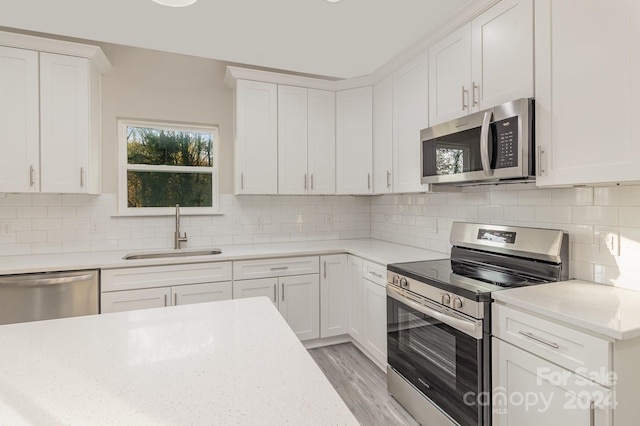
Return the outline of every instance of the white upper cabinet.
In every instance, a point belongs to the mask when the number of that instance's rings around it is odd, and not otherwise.
[[[471,110],[469,104],[470,99],[469,95],[471,80],[471,25],[467,24],[449,34],[429,48],[429,121],[432,126],[438,123],[453,119],[468,114]]]
[[[38,52],[0,46],[0,192],[30,192],[39,190],[39,129]]]
[[[309,177],[308,194],[336,194],[336,107],[335,92],[326,90],[308,89],[308,101],[307,105],[308,117],[308,171]]]
[[[242,80],[237,80],[235,91],[235,159],[234,181],[236,194],[276,194],[278,189],[278,127],[277,112],[278,108],[277,97],[278,92],[276,84]]]
[[[471,104],[475,111],[484,109],[520,98],[526,98],[534,96],[533,7],[533,0],[503,0],[473,20],[471,24],[472,56],[472,89]]]
[[[393,76],[389,75],[373,87],[373,193],[378,194],[390,193],[393,191],[392,184],[393,176],[392,172],[393,168]]]
[[[429,48],[430,126],[484,109],[520,98],[533,96],[533,0],[502,0],[469,23],[450,33]]]
[[[536,181],[539,186],[592,184],[640,181],[640,148],[633,125],[640,112],[640,86],[637,82],[640,71],[640,52],[636,41],[640,39],[640,1],[614,1],[605,3],[595,0],[537,0],[535,9],[536,59],[536,129],[538,175]]]
[[[106,72],[112,67],[99,47],[4,32],[0,32],[0,192],[96,193],[100,193],[101,185],[100,81],[102,72]]]
[[[428,59],[426,52],[395,72],[393,76],[393,187],[394,193],[419,192],[427,191],[429,187],[420,183],[421,177],[420,162],[421,158],[420,130],[429,126]]]
[[[89,134],[90,68],[88,59],[45,53],[40,53],[40,111],[41,141],[41,192],[62,193],[80,193],[89,192]]]
[[[371,85],[359,88],[339,91],[336,95],[336,185],[338,194],[372,194],[372,154],[373,140],[372,117],[373,93]]]
[[[335,92],[290,86],[278,85],[278,194],[335,194]]]
[[[306,194],[308,186],[307,161],[308,150],[307,145],[307,88],[278,85],[277,115],[278,127],[278,194]]]

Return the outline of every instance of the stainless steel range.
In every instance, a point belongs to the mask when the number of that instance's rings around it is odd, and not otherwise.
[[[387,267],[387,298],[388,390],[420,423],[431,426],[448,425],[491,425],[490,391],[491,387],[491,323],[490,313],[491,293],[504,289],[568,279],[568,235],[558,230],[454,222],[450,237],[452,247],[450,259],[391,264]]]

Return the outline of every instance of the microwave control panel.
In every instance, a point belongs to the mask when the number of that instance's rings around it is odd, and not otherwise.
[[[518,166],[518,117],[513,117],[506,119],[494,122],[495,128],[496,146],[495,163],[493,167],[497,169],[504,168],[514,167]]]

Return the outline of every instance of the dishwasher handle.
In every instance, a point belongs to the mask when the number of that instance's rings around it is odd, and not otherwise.
[[[62,276],[50,278],[22,279],[16,279],[12,277],[0,277],[0,286],[7,286],[30,287],[46,285],[54,285],[71,283],[75,282],[91,280],[94,276],[92,272],[87,274],[72,276]]]

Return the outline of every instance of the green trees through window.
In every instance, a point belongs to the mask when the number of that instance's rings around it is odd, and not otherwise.
[[[214,175],[217,159],[217,128],[198,129],[178,128],[168,125],[144,125],[150,123],[127,123],[123,126],[126,142],[126,208],[161,207],[171,207],[178,203],[182,207],[214,207]]]

